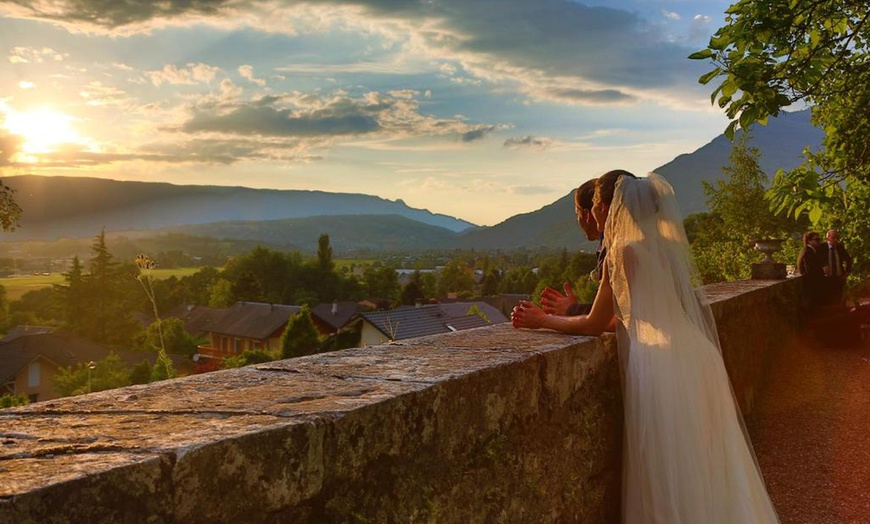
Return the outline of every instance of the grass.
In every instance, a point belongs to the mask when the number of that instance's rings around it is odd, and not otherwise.
[[[65,277],[60,273],[52,273],[48,275],[29,275],[0,278],[0,283],[6,290],[6,296],[7,300],[11,301],[20,299],[25,293],[37,290],[54,285],[60,285],[65,284]],[[197,267],[192,268],[158,269],[151,270],[152,277],[159,280],[168,278],[172,276],[180,278],[194,274],[202,268]]]

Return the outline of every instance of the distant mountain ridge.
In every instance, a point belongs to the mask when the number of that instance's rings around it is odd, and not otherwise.
[[[468,231],[461,235],[458,241],[461,247],[513,249],[524,247],[546,247],[552,249],[594,249],[594,243],[587,242],[578,228],[574,214],[573,190],[567,195],[536,211],[514,216],[496,225]],[[809,110],[784,114],[776,118],[771,118],[767,126],[754,126],[751,131],[749,145],[761,151],[760,167],[772,179],[777,169],[792,169],[802,162],[802,151],[807,147],[818,149],[824,138],[824,132],[811,125]],[[724,135],[720,135],[704,146],[691,153],[680,155],[671,162],[652,170],[668,179],[673,186],[683,216],[708,210],[701,181],[714,182],[724,177],[722,168],[729,165],[731,143]],[[642,177],[647,173],[634,173]]]
[[[20,231],[4,235],[4,240],[51,239],[59,237],[92,237],[103,227],[115,232],[134,233],[138,236],[175,233],[258,242],[315,252],[319,235],[326,232],[336,253],[360,250],[479,249],[594,249],[596,243],[585,241],[574,219],[573,191],[537,211],[516,215],[492,227],[478,227],[468,222],[369,195],[298,191],[260,190],[237,187],[199,186],[178,186],[163,183],[123,182],[90,178],[21,176],[4,178],[4,182],[17,190],[15,197],[24,210]],[[701,181],[713,182],[725,176],[721,168],[727,165],[732,145],[722,134],[694,152],[682,155],[654,170],[672,182],[684,216],[707,209]],[[793,168],[801,162],[803,149],[820,147],[824,133],[811,125],[808,110],[771,118],[768,126],[753,127],[749,144],[761,151],[760,165],[771,177],[778,168]]]
[[[258,221],[330,215],[399,215],[418,222],[457,232],[477,227],[472,223],[452,217],[409,207],[402,200],[392,201],[370,195],[314,191],[255,189],[239,187],[173,185],[168,183],[123,181],[78,177],[48,177],[32,175],[5,177],[4,183],[16,190],[15,198],[23,210],[20,229],[4,236],[6,240],[49,240],[61,237],[92,237],[104,227],[111,230],[153,230],[176,226],[232,221]]]

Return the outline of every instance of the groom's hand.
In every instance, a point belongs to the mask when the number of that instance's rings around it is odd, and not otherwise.
[[[564,287],[564,295],[550,287],[545,287],[541,294],[541,304],[544,312],[549,314],[560,315],[565,315],[569,306],[578,302],[569,282],[565,282]]]

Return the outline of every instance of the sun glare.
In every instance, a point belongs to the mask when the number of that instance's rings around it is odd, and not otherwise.
[[[24,140],[20,151],[26,154],[33,154],[46,153],[55,151],[57,146],[70,143],[82,143],[82,139],[72,126],[73,118],[69,116],[50,109],[40,109],[32,111],[21,112],[7,111],[5,115],[5,126],[10,134],[20,135]]]

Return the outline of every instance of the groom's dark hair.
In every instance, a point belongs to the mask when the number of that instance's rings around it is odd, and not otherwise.
[[[574,199],[576,207],[589,212],[592,209],[596,183],[596,179],[594,178],[585,182],[576,189],[574,195]]]
[[[596,186],[600,194],[601,201],[609,206],[612,201],[617,181],[623,176],[627,176],[633,178],[637,178],[635,175],[627,171],[618,169],[619,170],[613,170],[606,173],[597,179]]]

